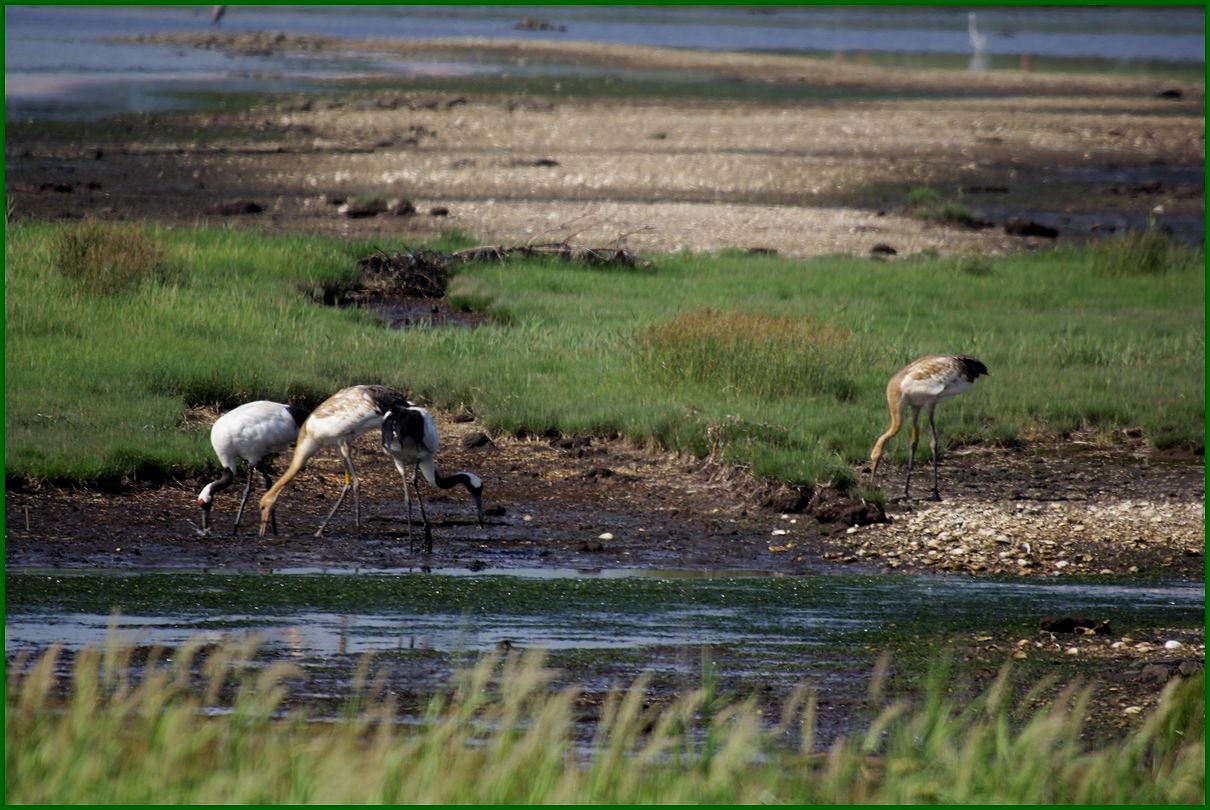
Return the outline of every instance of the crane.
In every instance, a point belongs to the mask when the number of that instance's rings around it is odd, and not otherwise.
[[[249,465],[246,484],[231,535],[236,535],[252,485],[253,470],[259,470],[264,477],[267,490],[272,486],[272,472],[268,463],[271,456],[284,451],[294,441],[308,412],[301,407],[265,400],[258,400],[241,405],[221,416],[212,426],[210,435],[211,443],[222,467],[221,476],[203,487],[196,500],[202,511],[201,535],[209,535],[209,516],[215,494],[229,487],[234,480],[239,459],[244,459]],[[276,530],[275,520],[271,516],[274,534]]]
[[[385,452],[391,456],[403,480],[405,501],[408,507],[408,521],[409,541],[412,536],[412,509],[408,489],[408,466],[414,466],[413,483],[420,506],[425,534],[425,554],[431,554],[432,548],[431,528],[424,511],[419,486],[419,479],[421,472],[430,484],[446,490],[457,485],[463,485],[470,494],[476,507],[479,525],[483,526],[482,482],[478,475],[464,471],[443,477],[436,467],[435,457],[439,446],[439,439],[434,420],[424,408],[413,406],[389,411],[385,416],[382,427],[382,445]]]
[[[930,445],[933,468],[933,500],[940,500],[937,475],[938,459],[934,412],[937,405],[971,388],[978,377],[989,374],[986,365],[975,358],[963,355],[932,355],[917,359],[898,371],[888,382],[886,394],[891,416],[890,428],[878,438],[872,450],[870,481],[874,480],[882,456],[885,443],[900,431],[908,407],[913,412],[909,461],[903,499],[910,501],[910,484],[919,435],[918,426],[921,409],[927,410],[931,434]]]
[[[289,467],[260,500],[260,536],[264,536],[271,520],[276,501],[287,486],[304,468],[312,456],[327,447],[334,445],[339,449],[345,465],[345,480],[340,496],[314,535],[321,536],[327,524],[340,506],[351,488],[353,492],[356,527],[360,530],[359,482],[351,455],[353,442],[362,434],[381,425],[387,411],[412,407],[411,403],[398,390],[382,385],[355,385],[338,391],[320,404],[303,423],[299,431],[294,453]]]

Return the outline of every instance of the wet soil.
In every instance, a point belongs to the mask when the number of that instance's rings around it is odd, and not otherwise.
[[[9,567],[384,569],[412,566],[492,568],[564,567],[590,569],[631,567],[808,573],[835,569],[916,570],[1043,576],[1118,575],[1189,579],[1204,578],[1204,467],[1199,456],[1154,452],[1139,438],[1104,446],[1076,438],[1009,449],[968,448],[944,455],[941,468],[942,501],[888,502],[888,523],[853,527],[843,520],[824,524],[803,510],[807,494],[758,481],[742,469],[636,446],[620,438],[487,436],[475,422],[440,415],[444,468],[473,470],[484,479],[487,525],[479,527],[463,490],[423,490],[435,542],[432,556],[421,554],[418,511],[410,543],[400,479],[389,459],[363,436],[356,456],[361,486],[362,532],[357,534],[350,505],[343,506],[323,538],[311,536],[341,490],[342,470],[337,454],[318,455],[278,503],[279,536],[256,537],[256,504],[264,483],[258,477],[238,537],[230,537],[241,481],[217,499],[212,515],[215,536],[201,539],[190,522],[200,520],[195,498],[205,479],[164,486],[136,486],[118,493],[46,487],[6,493],[6,562]],[[896,492],[904,471],[891,464],[882,485]],[[927,476],[917,476],[917,496],[928,495]]]
[[[445,466],[476,471],[485,481],[486,526],[479,527],[463,491],[424,491],[425,505],[433,524],[433,554],[423,554],[418,518],[410,541],[398,476],[388,458],[363,437],[355,458],[362,476],[362,533],[356,533],[350,506],[342,509],[322,539],[311,535],[341,488],[342,471],[336,454],[318,455],[279,502],[279,535],[258,539],[255,528],[256,487],[238,537],[230,537],[240,482],[215,500],[213,537],[198,537],[195,497],[204,480],[107,492],[47,487],[6,493],[6,569],[333,571],[568,568],[588,572],[618,568],[810,575],[832,572],[932,571],[955,577],[1004,573],[1052,578],[1081,574],[1110,581],[1146,579],[1204,581],[1204,468],[1199,459],[1156,453],[1143,444],[1040,443],[1015,449],[966,448],[944,456],[941,480],[943,502],[888,503],[889,523],[850,527],[775,508],[803,495],[758,482],[741,469],[635,446],[621,439],[495,436],[483,444],[479,425],[438,413]],[[1010,630],[973,626],[949,639],[972,697],[988,687],[1004,663],[1013,664],[1021,683],[1050,674],[1096,686],[1086,711],[1087,733],[1100,740],[1139,726],[1170,678],[1198,673],[1205,664],[1203,627],[1151,627],[1100,634]],[[880,651],[893,655],[887,700],[918,694],[921,639],[903,638],[854,647],[839,662],[810,655],[793,665],[762,666],[759,654],[725,645],[709,650],[727,694],[756,694],[773,718],[796,685],[806,680],[820,690],[817,738],[820,747],[861,727],[882,706],[864,692]],[[647,704],[665,705],[701,683],[702,650],[671,647],[629,656],[553,652],[559,685],[581,685],[578,707],[587,745],[610,688],[629,686],[641,672],[655,672]],[[448,656],[385,650],[374,659],[404,718],[420,714],[432,691],[447,684],[458,661]],[[290,700],[316,716],[338,715],[361,657],[351,653],[314,661]],[[896,487],[904,470],[891,465],[884,485]],[[939,639],[927,638],[925,660],[934,656]]]
[[[564,240],[663,252],[759,248],[785,255],[866,254],[877,244],[892,246],[897,255],[1007,253],[1050,244],[1052,239],[1005,234],[1006,219],[1023,216],[1059,230],[1059,240],[1101,238],[1144,223],[1153,210],[1185,240],[1203,240],[1204,87],[1181,84],[1179,98],[1158,95],[1172,84],[1149,79],[892,69],[755,54],[708,54],[666,49],[603,48],[585,43],[369,42],[306,38],[216,34],[160,38],[154,43],[240,52],[247,47],[308,51],[327,48],[472,58],[489,46],[512,61],[577,60],[627,68],[701,72],[707,93],[570,97],[553,86],[543,95],[492,86],[428,90],[371,83],[334,84],[329,92],[260,100],[247,109],[165,114],[78,126],[9,126],[6,136],[6,169],[12,216],[56,219],[86,216],[308,232],[379,240],[384,248],[425,242],[454,227],[488,245]],[[920,219],[906,209],[908,191],[929,185],[993,225],[974,229]],[[410,215],[348,216],[334,203],[355,194],[409,202]],[[739,88],[730,97],[710,98],[719,87]]]

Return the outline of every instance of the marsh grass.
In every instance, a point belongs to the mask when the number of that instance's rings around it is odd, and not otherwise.
[[[908,208],[912,210],[931,209],[938,207],[942,204],[942,199],[940,194],[935,188],[924,186],[909,188],[906,201]]]
[[[667,322],[654,324],[637,336],[641,361],[654,377],[672,386],[690,381],[714,388],[723,396],[743,396],[766,400],[786,397],[826,395],[845,402],[854,396],[856,385],[851,376],[856,355],[862,353],[859,339],[847,328],[810,317],[775,316],[731,310],[704,309],[684,313]]]
[[[1094,251],[1094,268],[1096,272],[1110,276],[1155,275],[1182,268],[1191,258],[1187,251],[1183,251],[1158,225],[1153,216],[1145,228],[1130,230],[1118,238],[1097,246]]]
[[[959,225],[966,227],[975,227],[978,223],[978,218],[963,204],[955,202],[946,202],[936,213],[933,218],[940,222]]]
[[[975,227],[978,223],[978,218],[967,207],[960,203],[944,199],[939,192],[931,187],[924,186],[910,188],[906,200],[906,209],[916,218],[930,221],[967,227]]]
[[[226,408],[261,397],[313,406],[334,391],[357,382],[389,384],[434,407],[470,407],[494,433],[616,435],[747,466],[756,474],[796,484],[851,483],[874,438],[886,428],[885,384],[897,368],[926,353],[959,352],[980,357],[992,372],[973,391],[947,404],[938,419],[944,446],[1093,431],[1109,439],[1119,427],[1140,426],[1155,444],[1204,446],[1204,283],[1199,252],[1173,246],[1165,255],[1165,273],[1106,274],[1094,269],[1096,251],[1058,248],[1025,256],[971,260],[917,257],[882,264],[845,256],[799,261],[736,254],[659,256],[653,272],[624,272],[535,259],[459,266],[450,281],[451,300],[486,311],[494,323],[473,329],[386,330],[369,311],[318,305],[323,291],[355,283],[359,257],[404,246],[206,229],[142,229],[142,238],[158,247],[172,271],[155,283],[137,283],[120,295],[91,293],[56,268],[56,246],[80,225],[11,224],[6,245],[6,478],[98,484],[197,477],[214,464],[205,429],[186,417],[190,408]],[[888,464],[907,458],[901,441],[888,450]],[[463,247],[467,236],[453,232],[443,242]]]
[[[140,284],[165,280],[168,270],[166,253],[157,241],[137,226],[121,223],[103,223],[90,218],[60,230],[54,237],[51,249],[55,268],[85,291],[92,294],[118,294]]]
[[[6,801],[10,803],[912,803],[1201,803],[1204,799],[1204,676],[1167,685],[1153,714],[1125,738],[1093,749],[1080,737],[1088,688],[1070,687],[1048,702],[1039,699],[1043,684],[1016,697],[1006,667],[986,694],[960,706],[943,667],[936,668],[921,704],[890,702],[863,730],[819,753],[815,743],[816,699],[806,687],[792,693],[775,721],[752,698],[719,694],[705,667],[702,684],[669,704],[647,706],[647,676],[607,697],[589,742],[581,730],[578,687],[559,688],[542,651],[483,656],[429,700],[418,722],[402,722],[395,696],[385,692],[367,656],[353,679],[351,696],[337,718],[318,722],[288,696],[306,684],[301,671],[291,663],[256,664],[253,639],[203,647],[197,640],[177,650],[120,647],[80,650],[71,666],[70,682],[59,675],[61,649],[52,648],[34,661],[19,655],[8,669],[5,712]],[[879,699],[876,673],[870,698]]]

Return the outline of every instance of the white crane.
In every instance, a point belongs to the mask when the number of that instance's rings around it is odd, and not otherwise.
[[[972,357],[960,355],[934,355],[917,359],[900,370],[889,381],[886,392],[891,418],[890,428],[878,438],[872,450],[870,479],[872,483],[877,472],[885,443],[899,432],[908,407],[913,412],[909,461],[904,493],[905,500],[910,500],[910,483],[919,436],[918,425],[921,409],[927,410],[931,434],[930,446],[933,466],[933,498],[939,501],[937,442],[934,414],[937,405],[971,388],[978,377],[989,373],[985,364]]]
[[[325,447],[336,445],[341,453],[345,467],[345,482],[339,497],[315,534],[320,537],[324,529],[343,501],[349,490],[353,490],[356,528],[360,530],[359,481],[351,458],[352,444],[360,435],[382,425],[385,414],[392,409],[410,408],[412,404],[397,390],[381,385],[357,385],[340,390],[316,407],[300,428],[294,454],[288,469],[260,500],[260,536],[264,536],[271,520],[276,502],[282,491],[306,465],[309,459]]]
[[[260,400],[244,404],[222,415],[213,425],[210,433],[211,443],[222,467],[221,477],[203,487],[196,500],[202,511],[201,535],[210,534],[209,515],[215,495],[229,486],[234,480],[239,459],[244,459],[249,465],[246,484],[236,517],[232,535],[236,535],[251,488],[254,468],[263,474],[267,490],[273,482],[268,462],[272,455],[285,451],[295,439],[303,422],[307,416],[307,411],[299,407],[266,400]],[[272,529],[276,532],[275,521]]]
[[[389,410],[382,424],[382,445],[385,452],[391,456],[403,480],[405,500],[408,508],[408,529],[410,542],[412,537],[412,509],[408,489],[408,467],[414,467],[413,483],[420,506],[425,535],[425,554],[431,554],[432,548],[431,528],[426,516],[420,494],[419,479],[421,472],[430,484],[446,490],[457,485],[463,485],[474,500],[479,526],[483,526],[482,482],[478,475],[464,471],[443,477],[436,467],[435,457],[439,447],[439,439],[434,420],[424,408],[414,406]]]

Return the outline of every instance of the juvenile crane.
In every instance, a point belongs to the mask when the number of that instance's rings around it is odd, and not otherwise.
[[[975,358],[959,355],[935,355],[917,359],[900,370],[890,380],[886,390],[891,419],[890,428],[878,438],[872,450],[870,479],[872,483],[877,472],[885,443],[899,432],[908,407],[913,411],[909,460],[904,493],[905,500],[910,500],[910,483],[919,436],[918,425],[921,409],[927,410],[931,434],[930,445],[933,468],[933,498],[939,501],[937,442],[934,414],[937,405],[971,388],[978,377],[989,373],[985,364]]]
[[[238,459],[244,459],[249,465],[246,484],[236,517],[232,535],[236,535],[251,489],[254,470],[259,470],[264,477],[267,490],[274,483],[268,463],[270,456],[285,451],[295,439],[308,412],[301,408],[271,401],[259,400],[242,405],[221,416],[212,427],[210,435],[212,445],[222,467],[221,477],[203,487],[196,500],[202,511],[201,534],[210,534],[209,516],[215,495],[229,486],[234,481]],[[273,529],[276,534],[275,519]]]
[[[403,480],[405,500],[408,508],[408,531],[410,540],[412,528],[411,520],[412,510],[408,487],[408,467],[415,466],[413,484],[420,507],[425,534],[425,554],[431,554],[432,546],[431,529],[425,514],[419,486],[419,477],[421,472],[430,484],[446,490],[457,485],[464,486],[472,498],[476,508],[479,525],[483,526],[482,480],[471,472],[458,472],[448,476],[441,475],[436,466],[435,457],[440,443],[434,420],[423,407],[407,407],[388,411],[382,426],[382,445],[385,452],[391,456]]]
[[[272,518],[276,501],[287,485],[301,472],[311,457],[326,447],[336,445],[341,453],[345,467],[345,482],[339,497],[315,534],[319,536],[342,503],[349,490],[353,491],[356,527],[360,532],[359,482],[351,455],[353,442],[362,434],[382,425],[385,414],[392,409],[405,409],[412,405],[401,393],[385,385],[357,385],[340,390],[319,405],[303,423],[299,431],[294,454],[287,470],[260,500],[260,534],[263,538]]]

